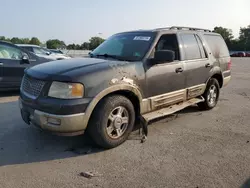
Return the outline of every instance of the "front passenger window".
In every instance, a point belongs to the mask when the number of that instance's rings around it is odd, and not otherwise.
[[[20,50],[16,48],[6,45],[4,45],[0,44],[0,58],[7,59],[21,60],[22,58],[22,54]]]
[[[168,34],[161,36],[161,37],[157,44],[155,48],[155,51],[164,50],[169,50],[174,51],[175,55],[175,60],[180,60],[179,52],[179,48],[177,38],[175,34]]]

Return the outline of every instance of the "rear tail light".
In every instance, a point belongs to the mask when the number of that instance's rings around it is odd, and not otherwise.
[[[227,70],[231,70],[231,67],[232,63],[231,58],[228,63]]]

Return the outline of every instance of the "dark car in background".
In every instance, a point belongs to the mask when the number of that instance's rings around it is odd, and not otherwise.
[[[231,53],[231,55],[229,56],[234,57],[250,57],[250,53],[249,52],[245,52],[241,51],[243,52],[237,52]]]
[[[21,84],[22,78],[24,74],[24,70],[33,66],[36,65],[46,62],[51,61],[51,60],[45,58],[39,57],[34,54],[27,51],[13,44],[7,42],[1,41],[0,42],[0,90],[2,90],[19,89]]]

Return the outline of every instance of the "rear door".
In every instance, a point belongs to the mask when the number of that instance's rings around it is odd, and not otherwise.
[[[210,71],[213,65],[209,63],[208,55],[204,47],[204,45],[199,35],[198,35],[194,33],[181,33],[180,36],[181,40],[182,40],[184,64],[185,84],[188,90],[188,93],[187,98],[192,98],[198,96],[202,94],[205,88],[205,84],[208,79],[210,75]]]
[[[24,73],[24,69],[30,66],[29,64],[25,64],[22,59],[22,58],[24,54],[21,49],[18,48],[13,45],[4,44],[0,44],[0,72],[1,76],[0,83],[1,88],[16,88],[20,86],[22,78]]]

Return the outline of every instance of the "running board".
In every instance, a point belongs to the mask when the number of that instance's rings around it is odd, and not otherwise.
[[[192,105],[202,102],[204,102],[204,98],[202,97],[200,98],[194,98],[171,106],[158,110],[142,115],[146,122],[152,121],[151,120],[155,119],[172,114],[185,108]]]

